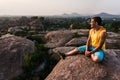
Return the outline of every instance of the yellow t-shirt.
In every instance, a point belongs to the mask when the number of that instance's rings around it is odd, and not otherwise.
[[[91,40],[90,45],[96,47],[99,45],[100,39],[101,36],[103,32],[106,32],[106,29],[104,27],[100,27],[100,29],[98,31],[94,32],[94,29],[91,29],[90,32],[90,42]],[[106,48],[105,43],[105,41],[102,47],[103,50],[107,49]]]

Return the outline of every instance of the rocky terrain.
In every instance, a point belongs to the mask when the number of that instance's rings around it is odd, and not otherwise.
[[[106,41],[107,45],[106,43],[107,48],[105,52],[105,58],[103,62],[101,63],[96,63],[92,62],[92,60],[88,57],[83,56],[85,55],[80,54],[72,56],[70,56],[64,59],[65,60],[60,60],[53,70],[45,80],[119,80],[120,78],[120,61],[119,63],[120,57],[120,34],[115,33],[111,32],[108,32],[108,36]],[[64,30],[66,31],[62,32],[60,31],[50,32],[45,36],[47,36],[46,38],[48,41],[49,42],[45,45],[51,49],[52,49],[53,53],[57,53],[58,51],[62,53],[63,53],[67,52],[73,49],[78,46],[85,45],[87,38],[88,34],[88,30],[70,30],[72,31]],[[68,35],[64,33],[65,32],[67,32],[72,33],[71,34]],[[60,43],[61,42],[61,45],[55,45]],[[64,38],[58,37],[62,35],[62,36]],[[69,40],[67,39],[68,37],[69,39]],[[63,41],[64,44],[62,44]],[[66,43],[64,42],[67,41]],[[55,41],[56,40],[58,41]],[[49,46],[50,45],[52,46]]]
[[[23,38],[8,34],[5,35],[4,34],[1,38],[0,36],[0,46],[1,44],[0,49],[0,80],[13,80],[11,79],[21,74],[23,71],[22,67],[25,62],[24,61],[24,57],[29,54],[30,54],[31,51],[34,51],[35,47],[33,42],[27,39]]]
[[[119,63],[120,57],[120,34],[115,33],[111,32],[108,32],[108,37],[106,41],[107,45],[106,44],[107,48],[105,52],[105,58],[103,62],[101,63],[94,63],[90,58],[85,56],[81,54],[73,55],[75,56],[70,56],[66,58],[63,60],[61,60],[57,53],[58,51],[64,53],[69,51],[73,49],[78,46],[85,45],[89,31],[88,29],[78,29],[74,30],[65,30],[51,31],[41,35],[43,36],[46,43],[43,45],[48,49],[49,57],[53,57],[58,61],[59,61],[52,71],[45,79],[46,80],[119,80],[120,78],[120,61]],[[0,63],[0,80],[11,80],[15,77],[16,77],[22,73],[23,73],[22,66],[24,63],[24,57],[30,53],[32,51],[34,51],[35,47],[35,45],[33,41],[29,40],[24,37],[20,37],[13,35],[12,35],[7,34],[0,37]],[[36,70],[42,74],[44,73],[40,72],[43,69],[47,70],[49,68],[44,68],[44,65],[47,63],[45,62],[41,63]],[[37,78],[33,79],[34,80],[41,80],[38,73]],[[38,35],[37,33],[36,37]]]

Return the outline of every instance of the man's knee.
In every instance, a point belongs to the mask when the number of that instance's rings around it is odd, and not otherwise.
[[[94,56],[94,54],[92,54],[91,57],[94,63],[95,62],[100,62],[100,60],[98,56]]]
[[[78,48],[75,48],[74,51],[77,52],[78,52]]]

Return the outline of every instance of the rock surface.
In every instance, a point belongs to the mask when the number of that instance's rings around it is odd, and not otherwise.
[[[53,31],[46,34],[45,37],[47,41],[48,42],[44,45],[49,48],[53,48],[63,46],[65,45],[65,43],[72,39],[73,35],[71,32],[72,31],[66,30],[62,30],[64,31]]]
[[[120,51],[119,49],[117,50],[106,50],[105,53],[106,54],[105,57],[104,61],[100,63],[96,63],[92,62],[91,58],[89,57],[84,56],[86,55],[79,54],[74,56],[70,56],[66,58],[64,59],[66,60],[60,60],[60,61],[55,67],[53,70],[45,80],[120,80],[120,53],[119,55]]]
[[[74,38],[64,45],[67,46],[78,46],[85,45],[87,40],[87,37],[81,37],[77,38]]]
[[[24,38],[19,37],[7,34],[5,36],[4,34],[1,38],[0,36],[0,46],[1,44],[0,49],[0,80],[10,80],[15,77],[22,73],[22,66],[24,63],[24,56],[28,54],[32,51],[34,51],[34,43],[31,41]]]
[[[60,60],[53,70],[48,76],[45,80],[120,80],[120,49],[120,44],[119,46],[120,40],[120,34],[114,33],[112,32],[108,32],[108,36],[106,42],[107,46],[106,44],[107,50],[105,52],[105,58],[103,62],[99,63],[94,63],[91,59],[90,57],[86,57],[85,55],[79,54],[74,56],[70,56],[66,58],[64,59],[66,60]],[[71,30],[71,32],[76,34],[80,36],[79,37],[75,37],[70,40],[64,45],[66,46],[57,47],[53,48],[53,52],[55,53],[59,51],[59,52],[64,53],[68,52],[69,51],[79,45],[85,44],[87,35],[85,35],[81,33],[83,31]],[[82,38],[83,36],[83,40]]]

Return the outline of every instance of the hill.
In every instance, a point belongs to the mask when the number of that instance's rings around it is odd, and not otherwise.
[[[94,15],[95,16],[99,16],[103,18],[120,18],[120,15],[115,15],[107,13],[103,13],[105,12]]]
[[[90,15],[85,15],[77,13],[70,13],[72,14],[65,13],[61,15],[54,15],[54,17],[64,17],[62,18],[66,17],[64,18],[69,17],[67,18],[74,17],[86,17],[99,16],[103,18],[104,19],[109,18],[113,18],[111,19],[116,18],[120,18],[120,15],[116,15],[103,12],[101,13]]]

